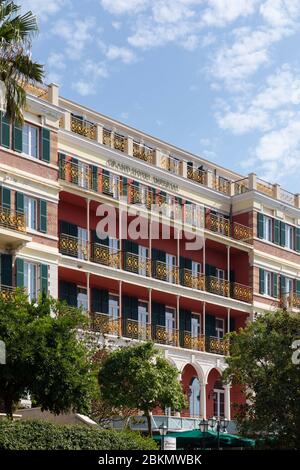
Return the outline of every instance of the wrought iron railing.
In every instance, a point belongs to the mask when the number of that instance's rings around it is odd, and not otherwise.
[[[193,336],[191,332],[189,331],[180,331],[180,342],[183,348],[201,351],[205,351],[205,336],[203,335]]]
[[[97,125],[85,119],[81,118],[71,115],[71,131],[78,134],[88,138],[92,140],[96,140],[97,136]]]
[[[4,284],[0,284],[0,298],[3,300],[9,300],[12,296],[15,291],[15,287],[3,285]]]
[[[212,214],[207,214],[205,219],[206,228],[211,231],[227,236],[230,236],[230,220],[220,215]]]
[[[125,152],[126,150],[127,139],[123,135],[116,133],[114,133],[113,138],[113,143],[114,149],[119,150],[117,151]]]
[[[182,285],[195,289],[201,290],[205,290],[205,277],[204,275],[199,273],[195,273],[191,270],[186,268],[184,268],[180,270],[180,281]]]
[[[232,283],[231,286],[231,295],[234,299],[250,303],[252,302],[252,288],[249,286],[244,285],[239,283]]]
[[[207,183],[207,174],[205,171],[197,169],[192,168],[194,167],[188,166],[187,171],[187,178],[197,182],[203,185],[206,185]]]
[[[119,336],[121,333],[121,323],[120,318],[116,319],[108,315],[103,313],[94,312],[90,314],[90,326],[93,332],[98,332],[104,334],[109,334]]]
[[[78,237],[62,233],[61,232],[59,240],[59,249],[62,254],[70,256],[80,259],[87,260],[88,256],[88,242],[79,238]]]
[[[152,262],[153,277],[157,279],[169,282],[174,284],[178,283],[178,271],[179,271],[177,266],[171,266],[164,262],[162,261],[156,260]]]
[[[154,155],[154,149],[143,144],[141,144],[137,142],[133,142],[133,156],[137,158],[152,164],[153,163]]]
[[[273,185],[270,183],[261,179],[256,178],[256,190],[267,195],[271,197],[273,197],[274,192],[273,189]]]
[[[151,260],[148,258],[132,253],[128,252],[124,252],[124,269],[127,271],[135,273],[144,276],[148,277],[151,276]]]
[[[179,330],[166,328],[165,326],[155,325],[154,325],[152,331],[153,329],[153,339],[156,343],[176,346],[178,345],[179,337],[178,331]]]
[[[17,211],[12,210],[12,209],[1,206],[0,207],[0,226],[20,232],[26,232],[26,222],[24,213],[21,213]]]
[[[124,326],[123,333],[125,337],[128,337],[132,339],[145,340],[151,340],[151,325],[148,323],[143,323],[136,320],[130,319],[128,319],[123,322]]]
[[[218,176],[213,178],[213,189],[223,193],[223,194],[230,195],[230,185],[231,185],[230,181],[226,180],[225,178],[219,177]]]
[[[223,296],[229,296],[230,290],[230,283],[226,280],[222,279],[212,276],[206,276],[206,290],[211,293]]]
[[[121,251],[110,247],[106,245],[98,243],[92,243],[92,261],[104,265],[118,269],[121,267]]]
[[[229,353],[229,340],[227,339],[220,339],[216,337],[209,336],[205,336],[205,351],[207,352],[216,353],[214,354],[228,355]]]

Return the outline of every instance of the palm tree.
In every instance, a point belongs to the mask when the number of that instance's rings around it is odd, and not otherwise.
[[[7,118],[11,121],[16,121],[21,125],[23,122],[23,112],[26,102],[26,93],[25,88],[27,84],[42,83],[44,74],[43,66],[38,63],[31,60],[31,41],[34,35],[38,32],[38,28],[36,18],[31,11],[24,14],[18,13],[22,6],[16,5],[14,1],[6,0],[0,0],[0,84],[3,90]]]

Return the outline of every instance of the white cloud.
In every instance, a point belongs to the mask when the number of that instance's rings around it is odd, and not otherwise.
[[[223,115],[219,113],[217,117],[217,120],[220,127],[225,130],[230,130],[233,134],[238,135],[244,134],[250,131],[255,130],[266,130],[270,128],[269,115],[265,112],[256,108],[251,107],[248,111],[244,111],[240,112],[238,111],[234,112],[230,111]]]
[[[278,27],[282,27],[292,25],[300,13],[300,4],[299,0],[268,0],[260,6],[260,12],[264,19],[273,26]]]
[[[129,49],[124,47],[119,47],[114,45],[110,45],[107,49],[106,54],[107,59],[110,60],[121,60],[124,64],[129,64],[135,61],[136,57],[134,53]]]
[[[203,23],[207,26],[224,26],[234,21],[240,17],[245,17],[252,14],[255,10],[255,8],[258,4],[258,0],[207,0],[208,8],[203,12],[202,19]]]
[[[82,96],[95,95],[103,79],[106,79],[108,76],[108,72],[104,63],[102,62],[97,63],[89,59],[82,63],[80,68],[78,71],[78,75],[81,77],[77,80],[73,80],[71,85],[72,89]]]
[[[119,14],[135,12],[135,13],[146,8],[149,2],[149,0],[101,0],[101,3],[104,9],[105,9],[111,13],[115,14]]]
[[[49,55],[47,62],[47,66],[51,69],[63,70],[66,69],[66,63],[64,54],[53,52]]]
[[[52,33],[57,36],[61,38],[65,41],[65,51],[69,58],[75,60],[81,59],[83,53],[87,48],[89,43],[90,43],[94,40],[93,33],[96,23],[94,18],[90,17],[87,17],[83,19],[79,19],[69,20],[61,19],[57,20],[52,28]]]
[[[95,89],[91,87],[91,84],[86,81],[82,80],[78,80],[78,81],[72,83],[71,88],[75,91],[80,95],[83,96],[87,96],[93,94],[95,94]]]
[[[22,11],[24,12],[30,10],[41,20],[46,20],[49,16],[57,13],[63,8],[70,4],[70,0],[52,0],[48,2],[44,0],[22,0]]]

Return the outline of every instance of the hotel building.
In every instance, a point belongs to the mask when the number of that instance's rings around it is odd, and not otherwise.
[[[285,306],[300,310],[300,196],[262,180],[254,173],[243,176],[84,107],[60,96],[58,87],[52,84],[44,88],[28,87],[27,106],[24,126],[10,125],[2,111],[0,118],[0,211],[1,293],[6,296],[15,287],[26,287],[30,299],[35,298],[41,290],[74,306],[82,306],[90,319],[90,328],[99,342],[120,345],[151,338],[162,351],[165,358],[177,368],[190,407],[175,416],[191,428],[202,417],[218,416],[233,419],[233,402],[243,402],[244,398],[238,386],[223,385],[221,378],[229,348],[225,335],[240,328],[266,310]],[[103,239],[97,227],[108,204],[116,216],[116,231]],[[138,210],[139,218],[149,235],[138,239],[128,236],[127,229],[136,219],[132,209]],[[190,250],[188,242],[192,236],[197,242]],[[165,229],[169,230],[171,236],[165,237]],[[154,415],[162,414],[161,410],[154,410]]]

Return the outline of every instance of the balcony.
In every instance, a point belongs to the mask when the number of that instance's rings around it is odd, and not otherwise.
[[[187,178],[192,180],[203,185],[207,185],[207,174],[205,171],[197,169],[192,168],[194,167],[188,166],[187,171]]]
[[[188,331],[184,331],[180,332],[182,348],[191,349],[199,351],[205,351],[205,337],[204,335],[194,336]]]
[[[111,248],[105,245],[98,243],[92,243],[92,260],[96,263],[111,267],[117,269],[119,269],[121,265],[121,251],[116,249]]]
[[[112,131],[105,128],[103,128],[103,145],[105,145],[119,151],[123,153],[127,151],[127,138],[124,136],[118,133]]]
[[[230,181],[225,179],[226,178],[218,177],[214,177],[213,180],[213,189],[214,189],[226,195],[230,195],[230,191],[231,183]]]
[[[181,175],[182,173],[182,162],[179,160],[171,156],[166,155],[162,155],[160,161],[160,167],[172,173],[177,175]]]
[[[154,149],[144,144],[134,141],[133,144],[133,157],[137,158],[151,164],[155,163],[154,162]]]
[[[171,265],[159,260],[151,260],[150,258],[111,247],[104,244],[94,242],[90,244],[90,253],[89,250],[89,243],[73,236],[62,233],[59,240],[59,247],[60,253],[79,259],[86,260],[116,269],[136,274],[143,277],[149,277],[172,284],[181,285],[190,288],[208,292],[219,296],[228,297],[244,302],[252,303],[252,287],[211,276],[206,276],[201,273],[196,273],[189,269]]]
[[[0,298],[3,300],[8,300],[13,296],[11,295],[15,292],[15,288],[11,286],[8,286],[0,284]]]
[[[95,312],[90,314],[90,327],[92,331],[97,332],[103,334],[109,334],[119,336],[121,333],[121,322],[119,318],[115,319],[106,314]]]
[[[59,240],[59,250],[62,254],[73,257],[79,259],[88,260],[88,242],[81,240],[77,237],[70,235],[62,233]]]
[[[222,339],[215,337],[206,337],[205,340],[205,348],[206,352],[210,352],[216,354],[224,355],[228,355],[229,353],[229,341],[226,339]]]
[[[83,136],[92,140],[96,140],[97,136],[97,125],[85,119],[72,115],[71,116],[71,131],[78,134]]]
[[[5,248],[12,249],[16,249],[25,244],[31,241],[31,236],[27,235],[26,230],[26,222],[24,214],[11,209],[6,207],[0,206],[0,246]]]
[[[151,340],[151,324],[147,323],[142,323],[136,320],[131,319],[127,319],[127,320],[123,322],[124,326],[123,333],[124,336],[133,339],[142,340],[146,341],[147,340]]]
[[[153,338],[152,338],[155,343],[168,345],[177,346],[178,346],[178,342],[179,338],[178,330],[174,329],[167,329],[165,326],[155,325],[153,327]]]

